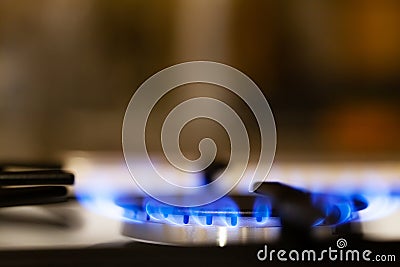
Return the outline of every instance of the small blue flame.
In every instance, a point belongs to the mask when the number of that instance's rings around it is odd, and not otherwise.
[[[255,218],[257,223],[261,224],[265,223],[270,216],[271,212],[271,204],[268,198],[264,197],[259,197],[255,200],[253,208],[253,215]]]
[[[194,224],[206,226],[212,225],[216,225],[234,227],[238,225],[239,209],[235,202],[230,197],[224,197],[214,202],[206,205],[195,207],[182,207],[167,205],[151,198],[144,198],[143,205],[145,211],[152,221],[157,222],[167,222],[172,224],[183,225]]]

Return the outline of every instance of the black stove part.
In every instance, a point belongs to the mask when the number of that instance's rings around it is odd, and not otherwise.
[[[66,186],[74,185],[74,176],[72,173],[59,169],[51,169],[59,166],[57,164],[45,163],[38,164],[28,163],[10,163],[0,165],[0,207],[5,207],[27,205],[47,204],[61,202],[68,200],[68,191]],[[23,169],[16,171],[11,171],[11,169]]]
[[[67,195],[68,191],[65,186],[34,186],[32,187],[27,187],[5,188],[0,188],[0,207],[9,207],[14,206],[29,205],[46,204],[62,202],[66,201],[68,199]]]
[[[217,172],[227,167],[227,164],[219,161],[215,161],[217,162],[214,162],[203,171],[204,179],[204,180],[203,184],[206,185],[212,183],[215,179],[215,177],[214,177]]]
[[[74,182],[74,174],[61,170],[36,170],[34,171],[4,171],[0,172],[0,186],[14,186],[37,185],[72,185]]]
[[[274,205],[277,209],[282,223],[282,227],[294,227],[303,229],[307,229],[313,226],[316,221],[321,218],[324,218],[325,215],[323,210],[313,203],[312,198],[310,193],[292,187],[278,182],[263,182],[263,183],[255,185],[259,187],[254,192],[269,197]]]
[[[360,196],[342,197],[333,195],[313,193],[299,189],[277,182],[264,182],[255,184],[256,189],[254,192],[261,195],[268,196],[271,200],[272,205],[276,208],[281,221],[282,229],[282,238],[295,241],[300,240],[307,242],[312,239],[312,228],[317,221],[322,219],[325,224],[338,224],[342,215],[339,206],[344,203],[354,211],[365,209],[368,205],[367,201]],[[337,231],[343,234],[350,235],[359,235],[358,231],[354,231],[354,227],[351,220],[343,223],[336,227]],[[329,208],[329,212],[327,214],[327,208]]]
[[[358,210],[362,210],[367,208],[368,206],[368,202],[363,196],[359,195],[354,195],[352,196],[353,206]]]
[[[314,221],[320,218],[325,218],[324,221],[331,224],[338,223],[338,220],[341,216],[341,211],[339,207],[341,204],[345,204],[354,212],[362,210],[368,207],[368,201],[361,195],[354,194],[347,196],[343,196],[332,194],[311,192],[293,187],[277,182],[262,182],[264,183],[256,184],[258,187],[255,191],[255,193],[269,197],[274,206],[276,207],[279,212],[279,216],[283,216],[288,221],[296,220],[297,224],[302,222],[306,225],[312,226]],[[288,213],[285,213],[287,207],[289,208]]]
[[[275,261],[261,261],[257,259],[258,251],[268,245],[268,249],[278,251],[282,249],[288,251],[293,248],[293,244],[282,243],[274,244],[261,244],[228,246],[223,248],[202,246],[194,247],[180,247],[153,245],[134,242],[118,244],[100,244],[87,248],[67,248],[32,250],[14,250],[0,251],[0,266],[19,266],[23,267],[34,266],[115,266],[170,266],[174,264],[178,266],[242,266],[319,266],[323,265],[334,266],[398,266],[398,255],[399,242],[377,242],[346,239],[350,247],[360,251],[369,250],[373,251],[374,255],[396,255],[396,261],[377,262],[373,261],[332,261],[328,259],[321,261],[310,261],[306,262],[296,261],[278,261],[275,254]],[[331,247],[335,248],[335,240],[320,242],[315,242],[307,246],[302,246],[301,249],[315,249],[319,251]]]

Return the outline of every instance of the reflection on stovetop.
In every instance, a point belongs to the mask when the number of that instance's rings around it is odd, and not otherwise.
[[[120,223],[119,221],[85,209],[82,205],[73,198],[67,202],[63,203],[32,206],[26,206],[2,208],[0,214],[1,227],[0,228],[0,250],[5,249],[37,249],[61,247],[72,247],[81,248],[100,243],[117,242],[130,240],[120,234]]]

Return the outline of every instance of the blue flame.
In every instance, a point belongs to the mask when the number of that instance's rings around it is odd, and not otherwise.
[[[339,225],[351,221],[355,220],[355,214],[359,211],[364,209],[368,207],[368,202],[365,198],[360,195],[355,194],[351,195],[314,194],[312,197],[313,205],[323,212],[323,217],[318,219],[314,224],[314,226],[327,225]]]
[[[253,208],[253,215],[255,218],[257,223],[261,224],[265,223],[270,216],[271,214],[271,204],[268,198],[264,197],[259,197],[255,200]]]

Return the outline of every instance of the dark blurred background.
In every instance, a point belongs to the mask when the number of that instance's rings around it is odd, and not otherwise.
[[[242,71],[255,81],[263,91],[271,106],[276,120],[278,137],[277,156],[299,158],[309,155],[349,155],[356,157],[400,156],[400,2],[395,0],[301,1],[157,0],[1,0],[0,6],[0,160],[49,160],[69,150],[121,151],[121,129],[125,109],[136,88],[149,77],[161,69],[180,62],[195,60],[210,60],[228,64]],[[203,94],[224,98],[220,88],[189,86],[188,90],[169,96],[159,108],[165,111],[180,99]],[[149,146],[159,141],[158,134],[153,134]],[[201,135],[204,128],[200,124],[193,131]],[[227,101],[241,105],[238,101],[228,97]],[[257,132],[251,122],[248,127]]]

